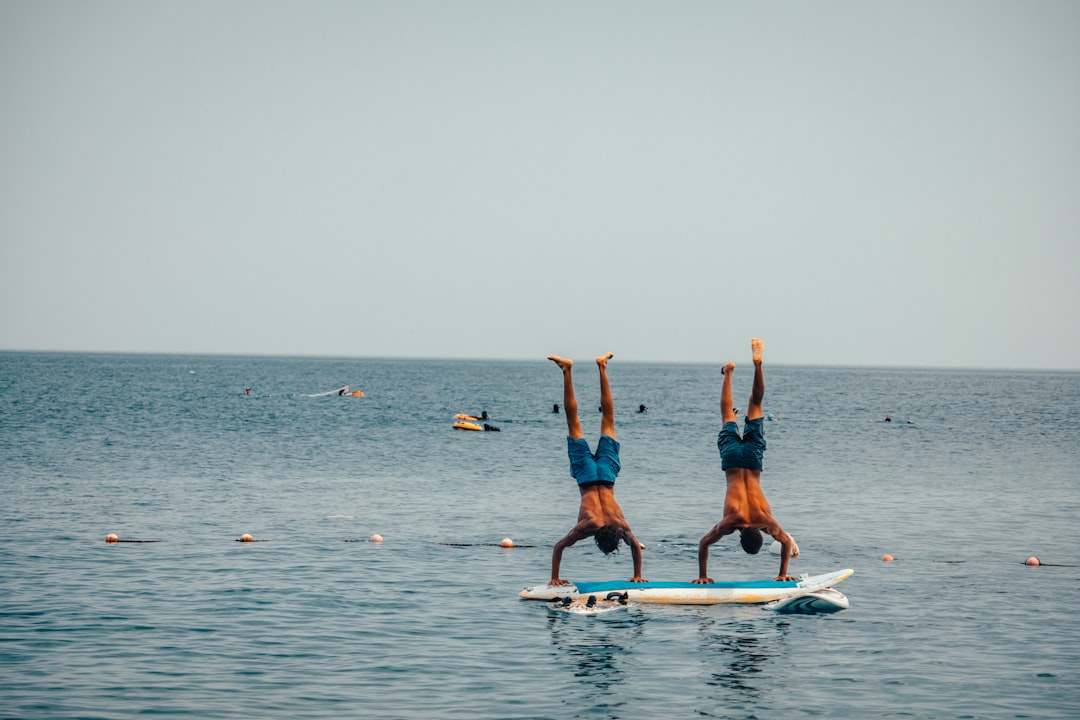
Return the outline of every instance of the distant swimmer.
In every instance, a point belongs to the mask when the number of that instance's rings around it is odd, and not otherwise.
[[[647,406],[643,404],[639,405],[638,413],[648,413],[649,410]]]
[[[250,396],[252,393],[251,388],[249,387],[245,389],[245,395]]]
[[[884,419],[884,422],[890,422],[892,421],[891,416],[887,414]]]
[[[602,418],[601,423],[601,434],[594,454],[590,449],[582,431],[572,379],[573,361],[552,355],[547,357],[562,369],[563,379],[564,405],[568,431],[567,443],[571,474],[578,484],[580,495],[578,523],[554,545],[550,585],[566,585],[571,583],[559,577],[561,560],[564,549],[592,535],[598,547],[607,555],[617,550],[621,541],[631,548],[634,567],[632,582],[646,582],[642,577],[642,546],[635,537],[614,495],[614,484],[621,467],[619,460],[619,444],[616,439],[613,399],[607,375],[607,363],[614,357],[610,352],[596,359],[599,370]]]
[[[731,378],[735,365],[730,362],[722,368],[723,379],[721,403],[723,426],[719,433],[717,443],[727,484],[722,520],[700,539],[699,546],[699,577],[692,582],[701,584],[713,582],[707,571],[709,547],[723,537],[739,529],[741,546],[749,555],[758,553],[763,543],[762,530],[781,543],[781,559],[779,572],[775,580],[795,580],[786,573],[790,557],[799,555],[797,545],[775,520],[760,485],[760,480],[766,443],[764,438],[762,405],[765,389],[762,366],[763,342],[755,337],[751,343],[755,373],[742,435],[738,431],[736,408],[732,406]]]
[[[558,404],[554,404],[553,407],[552,413],[557,414],[558,414],[560,409]]]

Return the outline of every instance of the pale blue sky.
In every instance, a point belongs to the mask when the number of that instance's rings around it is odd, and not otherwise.
[[[0,349],[510,359],[563,355],[587,359],[609,349],[627,361],[746,362],[751,335],[764,337],[768,361],[793,364],[1080,369],[1080,2],[532,2],[71,2],[0,0]]]

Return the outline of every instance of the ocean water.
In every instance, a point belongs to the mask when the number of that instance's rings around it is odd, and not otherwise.
[[[850,599],[851,609],[828,616],[778,616],[756,606],[638,607],[594,617],[566,616],[517,597],[520,588],[548,578],[551,547],[575,522],[578,496],[566,461],[560,373],[550,362],[478,362],[0,353],[0,718],[659,718],[1080,718],[1080,530],[1080,373],[771,367],[766,354],[766,491],[777,518],[803,550],[790,571],[813,574],[850,566],[855,576],[837,586]],[[724,485],[717,452],[719,366],[630,364],[617,357],[610,365],[623,467],[615,492],[645,551],[644,575],[653,580],[696,577],[696,541],[721,515]],[[768,578],[779,569],[775,555],[746,556],[730,536],[712,549],[709,571],[717,579]],[[586,581],[630,576],[630,553],[606,557],[586,541],[566,551],[562,576]],[[599,428],[595,364],[580,358],[574,372],[587,436],[594,441]],[[453,414],[485,410],[501,433],[451,430]],[[745,360],[734,376],[737,405],[749,394],[750,368]],[[307,397],[348,384],[365,397]],[[107,533],[152,542],[103,543]],[[1034,568],[1022,564],[1032,554],[1052,565]],[[519,547],[496,547],[507,536]],[[259,542],[235,542],[245,532]]]

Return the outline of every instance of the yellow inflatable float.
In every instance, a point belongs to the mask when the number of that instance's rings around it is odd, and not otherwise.
[[[452,425],[453,429],[476,431],[482,431],[483,427],[477,423],[459,420]]]

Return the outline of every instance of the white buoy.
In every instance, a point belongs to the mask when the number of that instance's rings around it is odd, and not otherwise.
[[[380,534],[376,533],[369,538],[369,542],[376,543],[383,543],[383,538]]]

